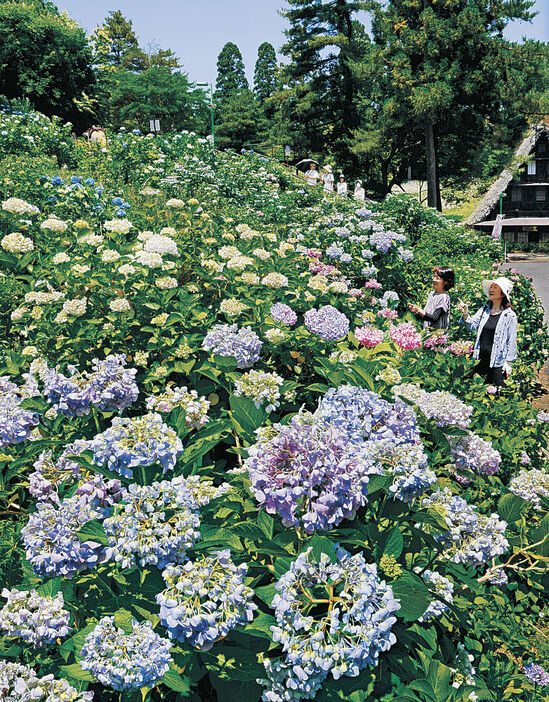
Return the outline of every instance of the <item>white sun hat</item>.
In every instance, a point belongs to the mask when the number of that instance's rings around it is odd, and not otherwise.
[[[510,302],[512,293],[514,283],[505,277],[499,277],[495,279],[484,280],[482,283],[482,289],[487,296],[491,285],[494,284],[498,285],[501,289],[503,294],[504,294]]]

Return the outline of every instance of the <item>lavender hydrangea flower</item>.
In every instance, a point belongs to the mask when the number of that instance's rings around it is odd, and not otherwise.
[[[401,607],[393,594],[392,588],[379,578],[375,564],[367,564],[362,554],[351,555],[341,549],[336,553],[336,562],[331,562],[328,554],[321,554],[320,561],[313,561],[310,549],[300,554],[276,585],[277,592],[271,604],[275,611],[276,626],[271,627],[273,640],[280,643],[286,656],[285,662],[292,666],[294,672],[299,678],[307,663],[318,672],[330,673],[335,680],[343,676],[355,677],[368,665],[376,666],[380,653],[388,650],[397,640],[391,629],[396,620],[394,613]],[[305,593],[312,589],[330,605],[319,614],[315,614]]]
[[[250,368],[259,359],[262,346],[262,343],[256,333],[252,331],[250,327],[244,327],[239,329],[237,325],[216,324],[207,334],[203,341],[202,346],[205,350],[224,357],[228,357],[232,356],[236,359],[238,369]]]
[[[17,396],[14,392],[10,391],[0,394],[0,450],[11,444],[18,444],[28,439],[33,429],[39,422],[39,418],[36,412],[30,411],[21,407],[21,398]]]
[[[474,507],[458,496],[453,496],[449,488],[438,490],[428,497],[424,497],[421,503],[423,507],[429,507],[435,511],[444,519],[448,527],[447,531],[434,537],[445,546],[444,556],[456,562],[480,567],[492,559],[505,553],[510,546],[504,535],[507,525],[505,521],[500,520],[498,514],[486,515],[479,514]]]
[[[72,455],[77,456],[89,447],[89,442],[85,440],[78,440],[66,445],[58,459],[54,461],[52,450],[43,451],[33,465],[34,470],[29,477],[29,492],[36,499],[40,501],[48,499],[54,499],[57,494],[57,489],[61,484],[69,485],[77,481],[81,475],[81,466],[67,457]]]
[[[340,257],[344,253],[344,249],[336,244],[337,243],[332,243],[326,250],[326,255],[328,258],[335,259]]]
[[[453,602],[454,585],[450,580],[439,573],[428,569],[423,572],[422,577],[429,587],[437,596],[450,603]],[[418,620],[420,622],[428,622],[440,616],[449,610],[449,606],[444,602],[439,599],[431,602],[425,612]],[[415,572],[419,572],[418,568]]]
[[[31,667],[6,661],[0,659],[0,699],[4,702],[33,702],[37,700],[45,700],[45,702],[92,702],[94,695],[92,691],[79,692],[64,679],[55,679],[52,674],[39,678],[35,670]]]
[[[251,489],[260,506],[270,513],[279,513],[285,526],[303,526],[307,533],[336,526],[344,519],[351,517],[357,509],[366,503],[367,487],[370,473],[380,472],[371,457],[367,446],[349,442],[344,431],[337,427],[328,424],[306,423],[299,416],[286,425],[273,425],[277,435],[265,442],[261,441],[250,447],[244,465],[248,469],[251,482]]]
[[[169,566],[164,570],[163,575],[167,588],[156,596],[156,600],[160,607],[160,619],[171,637],[207,652],[218,639],[226,637],[230,631],[238,625],[252,621],[257,606],[252,601],[253,591],[243,583],[247,572],[247,564],[235,565],[231,559],[229,550],[224,550],[183,565]]]
[[[351,441],[358,442],[369,440],[376,441],[389,438],[397,443],[407,442],[414,443],[420,440],[415,411],[398,398],[393,405],[375,393],[356,386],[344,385],[328,390],[321,400],[315,413],[315,419],[332,424],[344,430]]]
[[[92,541],[80,541],[76,533],[90,520],[102,518],[119,495],[120,486],[117,480],[104,483],[104,499],[100,503],[95,495],[77,494],[56,504],[45,502],[38,503],[36,512],[30,515],[27,525],[21,531],[27,559],[31,564],[36,574],[42,577],[49,577],[60,575],[71,579],[77,572],[93,567],[107,559],[106,549],[100,544]]]
[[[262,696],[262,702],[296,702],[313,699],[320,690],[328,675],[326,671],[320,670],[313,664],[309,662],[304,662],[299,666],[293,666],[281,660],[274,661],[266,658],[263,662],[266,678],[258,679],[257,683],[266,688]]]
[[[270,309],[270,316],[276,321],[290,327],[294,325],[297,321],[297,315],[291,307],[283,303],[275,303]]]
[[[487,475],[491,475],[495,473],[499,470],[502,458],[500,453],[492,447],[491,442],[485,440],[472,432],[468,436],[454,437],[448,437],[450,445],[452,460],[458,469],[472,470]]]
[[[40,596],[36,590],[28,591],[11,590],[4,588],[1,594],[8,601],[0,611],[0,629],[4,631],[7,636],[18,637],[35,646],[40,646],[54,642],[58,639],[65,639],[70,633],[69,621],[71,614],[63,607],[64,603],[63,593],[59,592],[55,597]]]
[[[132,485],[122,491],[120,502],[113,507],[112,515],[104,520],[103,525],[109,539],[110,555],[123,568],[132,568],[138,563],[142,566],[153,564],[160,569],[171,563],[180,563],[186,560],[186,552],[200,537],[200,522],[194,498],[184,478],[177,478],[172,481],[157,482],[149,486]]]
[[[309,331],[325,340],[338,341],[348,334],[350,325],[349,320],[346,316],[331,305],[327,305],[318,309],[313,308],[304,314],[305,325]]]
[[[138,398],[138,389],[135,379],[138,370],[125,368],[125,354],[108,356],[105,360],[94,359],[92,363],[92,371],[78,372],[77,368],[73,366],[69,367],[70,376],[66,376],[55,369],[50,369],[46,374],[44,381],[44,393],[46,397],[56,410],[66,416],[81,416],[90,412],[91,406],[95,406],[100,410],[109,412],[122,411],[132,404]]]
[[[437,476],[428,466],[428,459],[423,450],[421,443],[396,443],[390,439],[386,439],[373,444],[373,450],[375,458],[381,465],[386,473],[390,474],[394,478],[389,490],[394,498],[409,503],[424,493],[437,480]]]
[[[91,673],[94,678],[104,685],[119,691],[154,686],[161,682],[172,661],[170,652],[171,642],[155,633],[150,622],[132,622],[132,633],[127,633],[114,625],[114,617],[103,617],[95,628],[87,635],[81,651],[80,666]]]
[[[545,687],[549,685],[549,673],[543,667],[538,664],[534,663],[529,663],[524,666],[524,673],[528,680],[535,685]]]
[[[163,474],[174,468],[179,454],[183,451],[183,445],[176,433],[163,422],[161,416],[156,413],[150,413],[136,418],[114,418],[111,427],[91,440],[90,447],[94,456],[94,462],[100,466],[105,466],[127,478],[133,478],[133,468],[141,466],[151,466],[158,463],[163,467]]]
[[[544,470],[526,470],[522,469],[517,476],[514,476],[511,480],[509,486],[509,490],[514,494],[531,503],[536,510],[540,510],[542,506],[541,502],[542,498],[549,499],[549,473]]]

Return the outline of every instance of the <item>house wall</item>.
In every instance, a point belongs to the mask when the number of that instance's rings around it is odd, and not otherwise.
[[[549,217],[549,140],[546,132],[537,139],[532,159],[510,183],[506,191],[506,196],[503,200],[503,212],[507,218],[524,217]],[[499,203],[490,214],[492,219],[499,211]]]

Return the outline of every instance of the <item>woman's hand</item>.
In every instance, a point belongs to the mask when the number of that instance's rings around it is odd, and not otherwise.
[[[465,303],[460,299],[457,300],[459,300],[459,304],[458,306],[463,318],[466,319],[469,315],[469,309],[467,304]]]
[[[421,308],[417,305],[412,303],[409,303],[408,306],[411,312],[412,312],[415,314],[421,314],[422,312]]]

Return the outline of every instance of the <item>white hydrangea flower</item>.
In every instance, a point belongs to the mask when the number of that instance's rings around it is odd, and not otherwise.
[[[40,210],[35,206],[30,204],[19,198],[12,197],[2,202],[2,209],[12,214],[21,215],[26,215],[39,214]]]
[[[286,338],[285,333],[281,330],[274,328],[266,331],[265,336],[270,343],[277,344],[283,342]]]
[[[131,306],[129,302],[126,298],[117,298],[113,300],[108,304],[112,312],[125,312],[130,310]]]
[[[234,298],[230,298],[223,300],[220,304],[220,311],[229,316],[238,316],[246,309],[246,305]]]
[[[115,250],[111,249],[105,249],[101,254],[101,258],[102,262],[112,262],[117,260],[121,257],[119,253]]]
[[[162,267],[163,260],[161,255],[158,253],[145,251],[143,250],[138,252],[134,255],[134,259],[141,265],[150,268]]]
[[[262,260],[266,260],[272,257],[272,253],[262,248],[258,248],[253,250],[253,255],[261,259]]]
[[[228,260],[241,255],[238,248],[234,246],[222,246],[218,251],[219,257],[225,260]]]
[[[146,240],[143,249],[146,252],[156,253],[162,255],[171,254],[175,256],[179,255],[178,247],[175,241],[171,238],[162,234],[156,234]]]
[[[238,272],[242,272],[246,266],[250,265],[254,265],[254,260],[246,256],[237,256],[228,260],[226,265],[228,269],[234,270]]]
[[[96,246],[104,241],[104,237],[102,235],[91,233],[79,239],[80,243],[84,243],[92,246]]]
[[[156,287],[163,290],[176,288],[178,285],[177,279],[169,276],[163,276],[165,277],[158,278],[155,283]]]
[[[109,220],[105,222],[104,226],[107,231],[115,233],[124,234],[130,233],[129,232],[132,227],[133,229],[133,225],[128,219],[124,218],[123,219]]]
[[[79,299],[68,300],[63,303],[63,312],[67,315],[71,315],[76,317],[84,315],[86,311],[87,305],[87,298],[81,298]]]
[[[19,233],[11,233],[2,237],[1,244],[2,248],[10,253],[25,253],[34,250],[34,246],[33,242],[30,238],[26,237]]]
[[[170,198],[172,199],[167,200],[165,204],[165,206],[170,208],[179,209],[183,208],[185,205],[184,201],[174,198]]]
[[[57,218],[53,215],[51,215],[41,224],[41,228],[50,231],[59,233],[63,233],[67,230],[68,226],[66,222]]]
[[[118,273],[123,274],[121,275],[128,276],[132,275],[136,272],[136,268],[132,265],[128,263],[121,265],[118,269]]]
[[[70,258],[68,254],[64,252],[59,252],[53,257],[52,262],[55,265],[66,263],[70,261]]]

